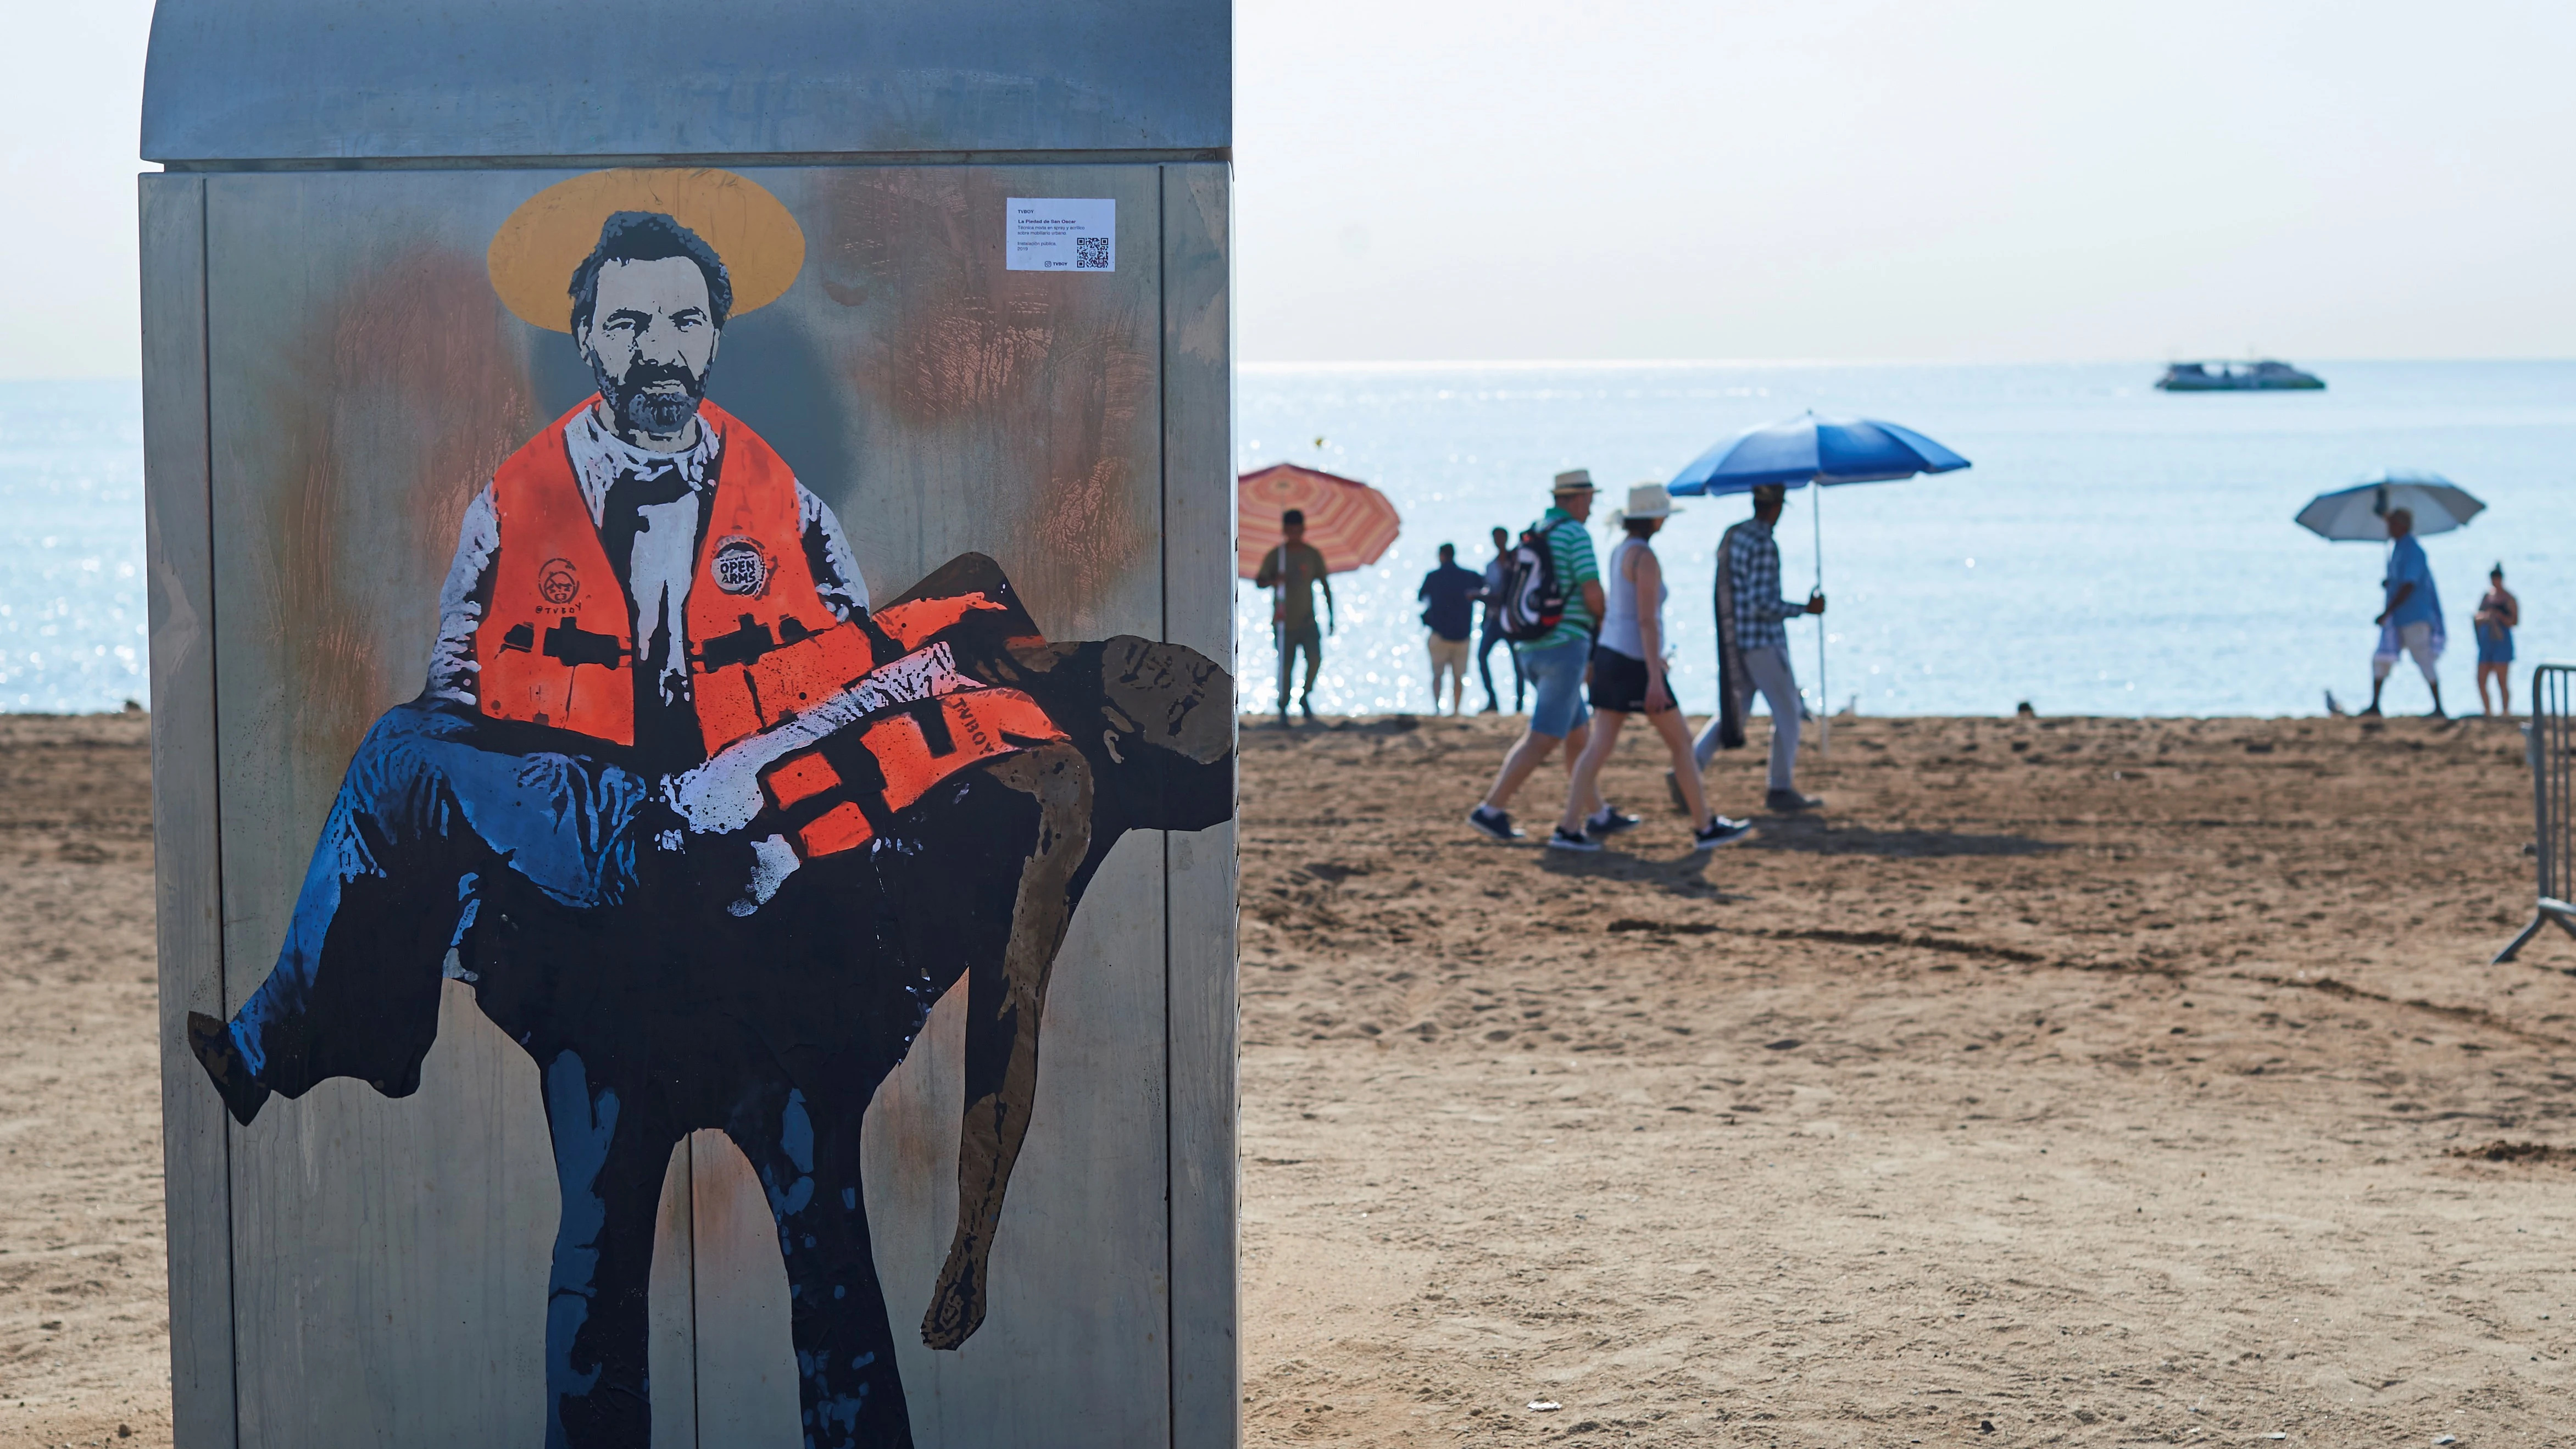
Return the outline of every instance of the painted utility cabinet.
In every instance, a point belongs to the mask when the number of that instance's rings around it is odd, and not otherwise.
[[[1229,234],[1230,20],[1225,0],[653,3],[162,0],[151,35],[140,201],[173,1394],[181,1446],[1225,1446],[1239,1442]]]

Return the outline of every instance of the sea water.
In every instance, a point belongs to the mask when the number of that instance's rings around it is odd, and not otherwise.
[[[1785,591],[1802,599],[1817,570],[1814,505],[1820,504],[1827,616],[1788,625],[1797,671],[1811,701],[1868,713],[2006,713],[2025,700],[2043,714],[2317,714],[2329,689],[2350,707],[2367,698],[2382,548],[2318,540],[2291,521],[2307,498],[2392,467],[2441,471],[2490,505],[2464,529],[2426,538],[2452,641],[2440,668],[2448,707],[2475,709],[2469,614],[2498,560],[2524,605],[2517,676],[2537,659],[2576,659],[2576,363],[2320,363],[2325,393],[2163,395],[2152,388],[2158,363],[2093,365],[1749,364],[1246,366],[1237,381],[1239,463],[1246,469],[1286,459],[1362,479],[1388,492],[1405,520],[1401,536],[1376,564],[1332,579],[1340,627],[1327,641],[1316,705],[1328,713],[1426,710],[1429,674],[1415,590],[1443,540],[1474,570],[1490,557],[1489,528],[1532,523],[1558,470],[1586,466],[1605,487],[1593,535],[1607,553],[1606,515],[1633,481],[1666,479],[1714,441],[1807,410],[1885,418],[1929,434],[1973,460],[1966,472],[1793,494],[1778,531]],[[133,383],[0,383],[0,709],[110,711],[146,695],[139,391]],[[1692,498],[1658,540],[1672,591],[1665,615],[1682,702],[1699,712],[1713,703],[1712,547],[1748,501]],[[1253,710],[1275,701],[1268,598],[1245,582],[1236,595],[1242,699]],[[2416,712],[2429,702],[2410,662],[2390,684],[2389,708]]]
[[[2291,521],[2308,498],[2392,468],[2439,471],[2489,505],[2465,528],[2425,539],[2451,638],[2438,670],[2450,710],[2476,709],[2470,616],[2497,561],[2523,604],[2517,677],[2535,660],[2576,660],[2576,363],[2348,363],[2319,366],[2326,392],[2166,395],[2153,389],[2158,363],[2092,365],[1793,364],[1250,366],[1238,377],[1238,460],[1243,470],[1289,460],[1379,486],[1403,514],[1403,533],[1377,564],[1332,579],[1341,629],[1326,640],[1315,705],[1328,713],[1429,709],[1428,663],[1415,593],[1443,541],[1476,571],[1491,558],[1490,528],[1532,524],[1558,470],[1584,466],[1604,488],[1592,520],[1596,550],[1608,554],[1607,515],[1634,482],[1667,480],[1714,442],[1807,411],[1893,420],[1969,457],[1970,469],[1912,481],[1794,490],[1777,531],[1786,594],[1802,600],[1821,571],[1830,611],[1786,626],[1809,705],[1887,714],[2000,714],[2026,701],[2042,714],[2281,715],[2322,713],[2329,690],[2350,708],[2367,701],[2384,547],[2325,542]],[[1664,614],[1678,697],[1694,713],[1714,707],[1713,553],[1721,531],[1750,511],[1742,496],[1690,499],[1657,540],[1671,594]],[[1246,710],[1274,707],[1277,676],[1266,595],[1239,583],[1236,620]],[[2430,700],[2411,661],[2390,682],[2389,710],[2424,711]],[[1491,659],[1506,709],[1511,683],[1500,648]]]
[[[148,702],[140,388],[133,382],[0,382],[0,710],[58,712],[117,710],[128,700]]]

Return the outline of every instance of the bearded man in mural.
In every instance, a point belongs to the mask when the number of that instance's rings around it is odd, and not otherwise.
[[[674,1144],[698,1127],[725,1130],[757,1171],[778,1224],[809,1446],[912,1443],[860,1182],[860,1120],[942,994],[966,980],[965,1083],[956,1231],[920,1331],[931,1348],[957,1348],[983,1320],[987,1259],[1034,1103],[1039,1026],[1051,967],[1083,889],[1122,831],[1207,828],[1233,814],[1231,680],[1195,651],[1136,638],[1050,645],[992,562],[969,554],[876,608],[835,518],[762,438],[704,397],[736,297],[724,258],[672,214],[612,213],[570,278],[570,331],[598,391],[511,456],[465,512],[424,693],[385,712],[358,748],[326,821],[273,972],[229,1022],[192,1014],[190,1043],[237,1120],[339,1075],[399,1097],[417,1089],[447,974],[471,983],[481,1010],[537,1062],[563,1196],[546,1313],[548,1444],[642,1448],[650,1440],[646,1308],[659,1194]]]

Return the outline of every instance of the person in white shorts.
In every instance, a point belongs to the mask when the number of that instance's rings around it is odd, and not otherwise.
[[[2412,656],[2432,695],[2431,717],[2446,718],[2440,697],[2436,664],[2446,642],[2438,596],[2422,546],[2413,535],[2410,510],[2390,509],[2384,521],[2392,543],[2384,586],[2385,607],[2375,622],[2382,632],[2374,652],[2372,697],[2363,717],[2379,717],[2383,687],[2401,652]]]

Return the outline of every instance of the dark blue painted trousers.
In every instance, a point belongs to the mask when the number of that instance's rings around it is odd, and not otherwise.
[[[859,1171],[859,1118],[955,971],[920,973],[888,960],[884,882],[866,854],[798,872],[808,896],[746,923],[722,910],[743,882],[748,846],[729,838],[681,841],[643,776],[613,761],[531,747],[529,732],[415,702],[386,712],[352,759],[312,857],[276,967],[228,1025],[232,1046],[259,1085],[294,1098],[328,1076],[355,1076],[396,1097],[417,1089],[451,949],[484,1011],[538,1062],[563,1203],[549,1280],[546,1341],[548,1444],[566,1449],[646,1449],[650,1439],[647,1300],[659,1198],[674,1144],[696,1127],[719,1127],[746,1153],[770,1200],[788,1277],[808,1446],[909,1446],[909,1426],[865,1219]],[[869,959],[890,967],[869,976],[846,968]]]

